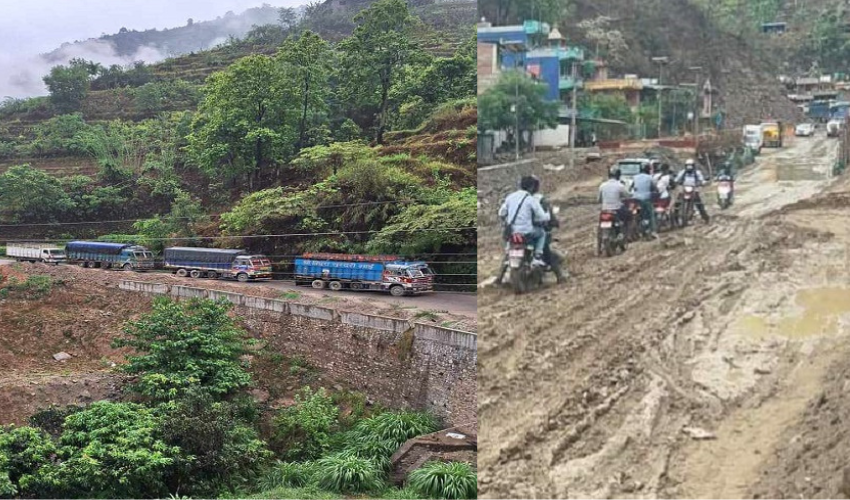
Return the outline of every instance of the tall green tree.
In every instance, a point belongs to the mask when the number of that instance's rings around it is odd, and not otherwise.
[[[189,152],[196,163],[212,175],[220,176],[222,172],[231,179],[247,177],[251,190],[258,175],[267,165],[284,162],[291,154],[293,143],[293,122],[296,117],[296,106],[291,82],[279,64],[269,57],[262,55],[252,55],[240,59],[226,70],[210,76],[204,89],[205,95],[193,124],[194,131],[189,137]]]
[[[43,80],[49,91],[51,103],[59,112],[66,113],[78,111],[90,88],[90,78],[99,71],[100,66],[80,59],[74,59],[67,66],[61,65],[53,67],[50,72]]]
[[[352,36],[340,43],[339,47],[344,56],[342,69],[343,79],[346,83],[343,93],[358,99],[362,103],[376,103],[379,110],[375,135],[375,141],[381,145],[388,120],[389,100],[389,91],[402,68],[416,48],[415,44],[411,41],[411,29],[414,21],[404,0],[378,0],[369,7],[356,15],[353,19],[357,25]]]
[[[307,31],[297,39],[290,38],[286,40],[280,49],[276,57],[284,66],[284,71],[293,81],[293,93],[300,104],[301,114],[298,124],[298,141],[295,146],[298,151],[307,146],[308,113],[317,113],[327,110],[327,99],[330,92],[329,81],[333,60],[333,54],[328,43],[315,33]]]
[[[0,220],[15,223],[54,221],[62,215],[74,208],[74,203],[63,189],[60,181],[44,172],[26,165],[12,166],[7,171],[0,175]]]
[[[514,132],[515,137],[521,136],[523,132],[546,128],[554,128],[558,122],[558,113],[559,103],[555,101],[547,101],[545,85],[534,81],[523,73],[516,71],[509,71],[503,73],[495,84],[478,98],[478,127],[482,130],[508,130]]]
[[[242,367],[239,357],[245,352],[244,343],[245,334],[227,314],[232,305],[207,300],[178,303],[165,298],[159,298],[153,302],[153,310],[136,321],[128,322],[124,329],[125,336],[114,338],[112,346],[117,347],[131,347],[136,354],[127,356],[128,363],[121,367],[125,372],[138,375],[140,379],[130,388],[145,396],[157,400],[169,400],[190,392],[208,394],[216,398],[221,398],[250,383],[252,377]]]

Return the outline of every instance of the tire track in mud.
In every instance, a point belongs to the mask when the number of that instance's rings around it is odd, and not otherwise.
[[[756,218],[735,214],[750,205],[745,202],[711,226],[697,226],[662,236],[662,241],[632,245],[624,255],[605,260],[594,257],[593,240],[594,208],[575,207],[576,216],[567,220],[562,237],[574,278],[565,287],[552,287],[521,298],[493,287],[479,290],[479,318],[483,323],[479,340],[479,416],[484,443],[479,460],[479,493],[481,497],[652,497],[685,490],[676,487],[687,479],[671,463],[682,460],[679,450],[691,443],[680,431],[688,424],[705,427],[725,414],[735,401],[724,399],[711,384],[692,375],[693,366],[714,368],[715,358],[700,359],[701,354],[719,349],[743,299],[764,273],[782,273],[782,269],[813,235],[772,221],[769,216]],[[765,157],[764,164],[792,161],[815,150],[809,143]],[[778,188],[793,191],[758,211],[763,215],[795,200],[794,183],[784,183]],[[742,175],[738,188],[743,195],[761,182],[758,169]],[[491,230],[489,240],[495,244],[479,252],[479,259],[498,249],[498,235]],[[719,363],[735,365],[734,355]],[[486,228],[478,233],[488,240]]]

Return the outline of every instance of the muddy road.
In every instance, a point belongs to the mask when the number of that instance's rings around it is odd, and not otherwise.
[[[822,136],[795,140],[781,150],[766,150],[754,165],[738,175],[735,206],[721,214],[713,199],[713,185],[703,191],[713,223],[662,234],[661,240],[631,245],[625,254],[607,260],[595,257],[596,204],[591,203],[606,166],[587,167],[582,175],[555,173],[544,176],[544,187],[561,208],[558,250],[565,252],[572,277],[566,286],[553,285],[521,298],[491,285],[479,290],[479,416],[482,444],[479,459],[479,493],[482,498],[652,498],[657,497],[712,498],[839,496],[843,459],[850,450],[850,436],[837,449],[832,424],[846,433],[849,404],[830,400],[850,383],[835,373],[848,373],[850,318],[850,229],[850,181],[829,176],[837,151],[836,141]],[[495,275],[500,257],[496,220],[489,211],[479,215],[479,280]],[[811,449],[834,450],[830,469],[808,456]],[[833,418],[818,415],[824,400],[836,406]],[[493,199],[484,208],[498,207]]]

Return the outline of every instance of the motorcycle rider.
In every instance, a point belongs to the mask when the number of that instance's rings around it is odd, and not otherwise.
[[[732,171],[731,165],[728,161],[723,163],[715,179],[719,182],[726,181],[730,183],[730,192],[729,197],[730,201],[734,199],[734,177]]]
[[[542,260],[547,263],[551,271],[555,274],[558,284],[562,284],[566,278],[566,274],[561,268],[563,257],[551,248],[552,236],[552,229],[560,227],[560,224],[556,217],[548,200],[540,191],[540,179],[536,176],[532,175],[535,181],[535,185],[533,195],[540,203],[542,208],[548,213],[550,217],[549,221],[539,224],[545,230],[545,243]]]
[[[680,171],[675,180],[675,185],[689,186],[694,188],[694,203],[705,223],[709,223],[710,219],[705,209],[699,193],[699,188],[705,184],[705,179],[701,171],[696,168],[695,160],[689,158],[686,162],[684,170]]]
[[[652,202],[653,196],[658,190],[653,178],[650,174],[651,169],[650,165],[642,165],[640,173],[635,176],[633,180],[634,198],[640,203],[641,216],[642,222],[648,219],[650,227],[650,233],[653,238],[659,238],[656,231],[657,225],[654,209]]]
[[[550,218],[549,214],[542,208],[538,199],[532,196],[535,188],[535,179],[531,176],[524,176],[520,181],[520,189],[508,195],[497,213],[505,226],[504,236],[506,241],[506,248],[509,244],[509,239],[511,234],[521,233],[527,241],[534,244],[534,253],[532,265],[542,267],[546,265],[542,259],[546,241],[545,232],[542,227],[535,226],[535,221],[539,224],[548,222]]]
[[[622,229],[629,222],[630,215],[623,201],[630,197],[628,190],[620,180],[620,173],[619,169],[609,170],[608,180],[600,184],[598,200],[601,204],[601,210],[606,211],[615,212]]]
[[[666,163],[662,163],[660,170],[655,179],[656,185],[658,192],[658,198],[662,201],[662,205],[665,209],[669,206],[670,198],[670,189],[672,189],[672,178],[670,172],[670,166]]]

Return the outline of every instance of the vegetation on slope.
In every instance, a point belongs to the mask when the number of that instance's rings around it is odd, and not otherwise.
[[[346,494],[398,497],[400,491],[385,485],[390,455],[409,438],[435,431],[439,424],[428,414],[367,407],[363,396],[347,395],[351,407],[342,413],[336,396],[321,389],[304,388],[293,405],[278,411],[266,436],[261,430],[261,410],[243,390],[250,377],[240,358],[245,349],[246,335],[228,314],[231,305],[225,302],[193,301],[178,304],[165,297],[154,301],[153,311],[127,324],[123,336],[115,338],[116,345],[132,345],[136,350],[119,369],[138,375],[140,383],[127,386],[126,401],[98,401],[86,407],[51,408],[33,415],[29,426],[0,428],[0,497],[71,498],[163,498],[168,495],[206,498],[247,496],[287,498],[318,497]],[[430,466],[404,491],[407,498],[469,498],[469,492],[456,484],[475,484],[475,471],[462,465]],[[200,340],[195,348],[173,348],[173,338]],[[450,470],[452,481],[444,480]]]
[[[292,255],[304,250],[355,252],[389,250],[417,255],[474,252],[476,237],[471,187],[474,183],[475,70],[472,31],[449,57],[432,56],[415,37],[423,23],[410,15],[403,0],[382,0],[356,15],[352,35],[335,44],[303,27],[320,19],[310,16],[283,31],[290,33],[277,45],[264,45],[254,41],[235,41],[218,50],[233,52],[233,64],[206,66],[213,71],[203,86],[162,77],[161,67],[104,68],[83,59],[55,69],[53,76],[78,87],[79,92],[54,92],[47,98],[7,102],[0,110],[0,160],[8,166],[0,176],[0,224],[72,223],[141,218],[119,238],[161,249],[176,238],[231,237],[191,242],[243,246],[273,255]],[[83,174],[56,178],[45,165],[75,163],[88,166]],[[57,237],[71,236],[79,228],[58,226],[41,233]],[[321,233],[273,239],[240,239],[242,235]],[[475,266],[442,268],[437,273],[471,274]],[[247,45],[263,50],[245,56],[242,51]]]

